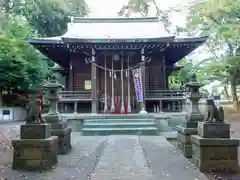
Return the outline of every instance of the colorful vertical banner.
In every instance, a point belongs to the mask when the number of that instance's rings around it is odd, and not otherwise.
[[[143,95],[142,84],[142,80],[141,73],[140,69],[133,69],[132,71],[133,75],[135,90],[137,98],[138,103],[139,102],[143,102]]]

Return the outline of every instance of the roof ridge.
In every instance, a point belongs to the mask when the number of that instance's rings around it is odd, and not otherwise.
[[[141,22],[159,22],[159,18],[157,17],[134,17],[136,18],[130,17],[132,18],[126,17],[117,17],[97,18],[81,17],[71,17],[71,23],[124,23],[122,22],[126,23]]]

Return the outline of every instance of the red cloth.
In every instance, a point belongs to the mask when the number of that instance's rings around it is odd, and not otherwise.
[[[114,114],[122,114],[121,111],[121,102],[119,103],[115,103],[115,111],[111,113]],[[124,113],[128,112],[127,111],[127,109],[128,107],[126,102],[124,105]]]

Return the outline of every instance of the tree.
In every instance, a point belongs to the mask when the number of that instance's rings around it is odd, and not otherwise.
[[[36,50],[29,46],[26,40],[26,36],[27,37],[33,36],[33,31],[27,22],[23,23],[20,23],[13,18],[9,19],[9,20],[6,28],[0,31],[0,40],[1,44],[0,49],[0,91],[2,96],[2,90],[6,90],[9,92],[12,90],[27,91],[32,85],[40,87],[40,84],[43,82],[44,78],[48,72],[47,62],[43,61],[43,57]]]
[[[85,0],[65,0],[68,8],[68,10],[71,16],[82,17],[84,17],[88,15],[90,11],[88,6]]]
[[[21,9],[19,11],[27,20],[31,26],[35,28],[38,34],[42,36],[56,36],[61,35],[66,31],[67,27],[67,22],[69,21],[69,17],[70,15],[66,8],[65,4],[63,2],[55,0],[25,0],[25,2]]]
[[[209,0],[203,2],[194,4],[190,10],[190,14],[188,18],[188,30],[191,30],[193,34],[208,35],[210,36],[208,41],[206,45],[208,50],[211,54],[211,59],[215,60],[210,67],[216,67],[214,68],[210,68],[207,73],[210,74],[215,75],[216,79],[221,74],[225,75],[224,81],[230,82],[232,91],[233,101],[239,111],[239,106],[237,94],[236,87],[239,81],[239,57],[235,53],[238,48],[239,42],[239,36],[240,28],[239,24],[240,20],[239,17],[240,4],[240,0]]]
[[[129,16],[133,13],[139,13],[144,17],[148,16],[150,6],[154,6],[154,7],[156,11],[156,16],[160,18],[160,19],[163,23],[166,31],[169,32],[170,32],[169,26],[170,28],[171,23],[169,19],[169,13],[172,11],[178,11],[173,8],[171,8],[167,10],[161,10],[156,1],[157,0],[128,0],[128,3],[122,6],[121,10],[118,13],[118,15],[123,16]],[[180,27],[179,30],[181,29]]]

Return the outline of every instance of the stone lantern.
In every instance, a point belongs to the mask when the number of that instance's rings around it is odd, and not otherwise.
[[[198,103],[201,97],[202,97],[200,91],[199,93],[199,89],[204,85],[198,82],[197,81],[196,76],[197,75],[193,74],[190,82],[186,84],[186,88],[190,89],[189,90],[189,94],[187,98],[191,101],[191,109],[190,113],[187,118],[187,127],[193,127],[197,128],[197,124],[199,121],[203,121],[204,117],[201,113],[198,106]]]
[[[67,127],[67,124],[61,120],[61,116],[58,110],[59,91],[63,88],[63,85],[62,85],[57,82],[56,76],[54,73],[51,77],[50,81],[44,84],[43,87],[49,91],[48,99],[50,103],[50,108],[48,113],[45,117],[47,123],[51,124],[51,135],[54,136],[58,136],[59,146],[59,153],[62,154],[66,154],[71,148],[71,131],[72,131],[70,127]]]
[[[189,114],[187,116],[185,120],[181,125],[182,126],[178,126],[178,146],[182,152],[185,157],[190,158],[192,157],[192,152],[191,135],[196,135],[197,133],[198,122],[201,121],[203,121],[204,117],[201,113],[198,107],[198,103],[201,97],[201,93],[199,91],[200,87],[204,86],[198,82],[197,81],[196,76],[197,75],[193,74],[189,83],[186,84],[186,88],[188,88],[189,92],[188,97],[187,97],[191,102],[191,110]]]
[[[57,104],[58,104],[59,96],[59,92],[64,86],[57,82],[57,79],[55,74],[54,73],[51,77],[50,81],[44,84],[43,87],[49,91],[48,99],[50,103],[50,108],[48,114],[49,115],[50,115],[54,118],[50,119],[53,121],[51,122],[59,121],[59,114]]]

